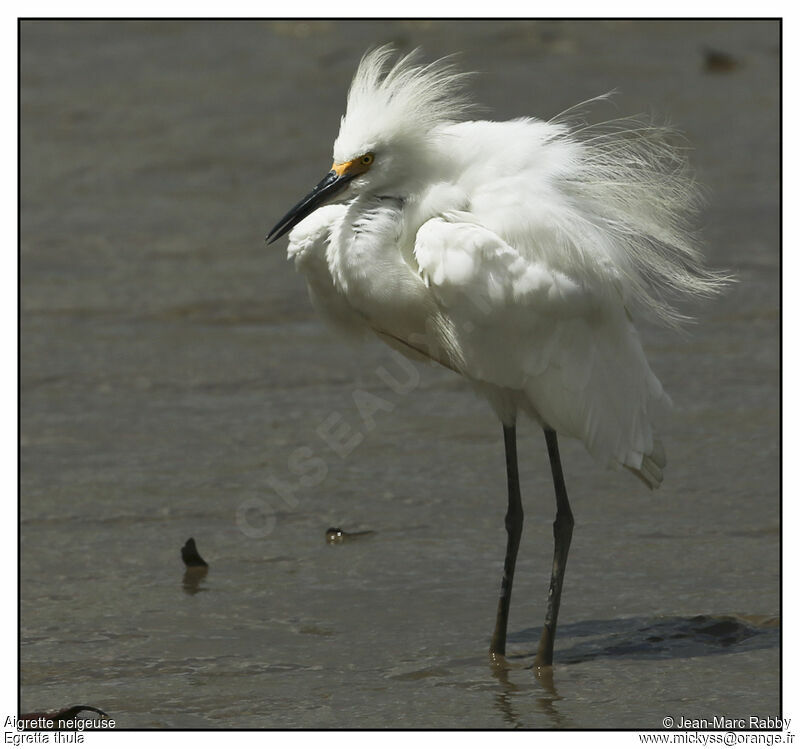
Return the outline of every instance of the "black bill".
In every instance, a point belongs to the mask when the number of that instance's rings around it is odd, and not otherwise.
[[[338,175],[335,171],[331,171],[316,185],[310,193],[301,200],[281,218],[269,233],[266,238],[267,243],[271,243],[278,239],[288,232],[317,208],[321,206],[339,192],[356,175],[352,174]]]

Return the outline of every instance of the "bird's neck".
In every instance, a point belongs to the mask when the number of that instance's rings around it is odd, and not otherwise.
[[[362,195],[351,201],[341,222],[333,232],[327,250],[327,261],[334,284],[347,299],[350,305],[364,316],[376,328],[400,335],[408,335],[410,330],[420,327],[424,330],[424,321],[428,311],[424,284],[418,273],[407,261],[403,252],[403,246],[408,243],[406,222],[408,217],[401,199]],[[395,330],[397,323],[402,323],[404,330]],[[413,237],[410,246],[413,254]]]
[[[397,271],[396,265],[402,261],[397,247],[403,233],[403,200],[398,198],[373,195],[358,195],[347,207],[344,217],[332,235],[328,250],[328,263],[335,282],[347,293],[350,288],[373,279],[378,271]]]

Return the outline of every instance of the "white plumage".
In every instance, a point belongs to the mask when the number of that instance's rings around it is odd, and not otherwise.
[[[314,306],[337,326],[351,332],[372,332],[410,357],[432,358],[467,378],[493,406],[505,427],[513,427],[520,410],[549,430],[581,440],[596,459],[605,465],[629,467],[652,489],[660,484],[666,458],[653,432],[653,421],[671,402],[647,362],[633,319],[648,313],[673,326],[683,318],[669,303],[670,295],[710,295],[724,280],[704,269],[688,226],[696,207],[696,192],[680,149],[670,145],[670,131],[636,119],[586,127],[574,113],[548,122],[526,117],[508,122],[464,121],[470,105],[463,92],[464,76],[442,61],[425,66],[415,63],[414,52],[392,64],[392,50],[382,47],[363,57],[352,83],[334,150],[333,171],[273,229],[272,239],[291,229],[288,254],[306,277]],[[347,202],[318,207],[334,196]]]
[[[524,119],[507,122],[453,122],[467,110],[460,84],[464,78],[442,62],[420,68],[408,56],[386,71],[390,50],[384,47],[365,56],[355,76],[333,155],[339,165],[374,152],[374,166],[348,185],[349,204],[320,208],[299,224],[290,235],[289,255],[306,276],[316,308],[341,327],[374,331],[408,354],[410,349],[432,357],[470,379],[488,397],[505,424],[513,424],[518,408],[562,434],[582,440],[592,455],[605,465],[627,465],[653,487],[660,483],[664,458],[651,424],[670,402],[647,362],[630,313],[643,308],[672,323],[679,317],[664,299],[663,292],[712,293],[720,280],[702,269],[685,224],[692,214],[696,195],[679,153],[667,143],[665,130],[637,121],[617,121],[609,127],[584,128],[576,133],[565,122]]]

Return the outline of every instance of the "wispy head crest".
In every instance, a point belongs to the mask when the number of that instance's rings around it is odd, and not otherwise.
[[[464,81],[470,74],[459,71],[445,58],[426,64],[418,63],[419,50],[414,50],[391,63],[397,51],[390,45],[384,45],[367,52],[361,60],[348,92],[346,113],[342,118],[339,134],[334,145],[334,158],[338,161],[348,160],[375,146],[374,141],[395,140],[406,138],[424,138],[437,126],[462,119],[473,105],[463,90]]]

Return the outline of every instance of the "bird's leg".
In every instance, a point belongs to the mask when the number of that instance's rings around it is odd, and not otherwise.
[[[507,626],[515,564],[521,536],[523,521],[523,513],[518,473],[515,426],[503,426],[508,484],[508,506],[505,522],[507,533],[507,546],[500,597],[498,603],[495,629],[491,642],[491,655],[505,655]]]
[[[552,666],[554,642],[565,568],[574,525],[574,521],[567,495],[560,459],[556,431],[545,427],[545,435],[551,467],[556,497],[557,511],[553,526],[554,538],[554,556],[545,621],[534,664],[536,666]]]

